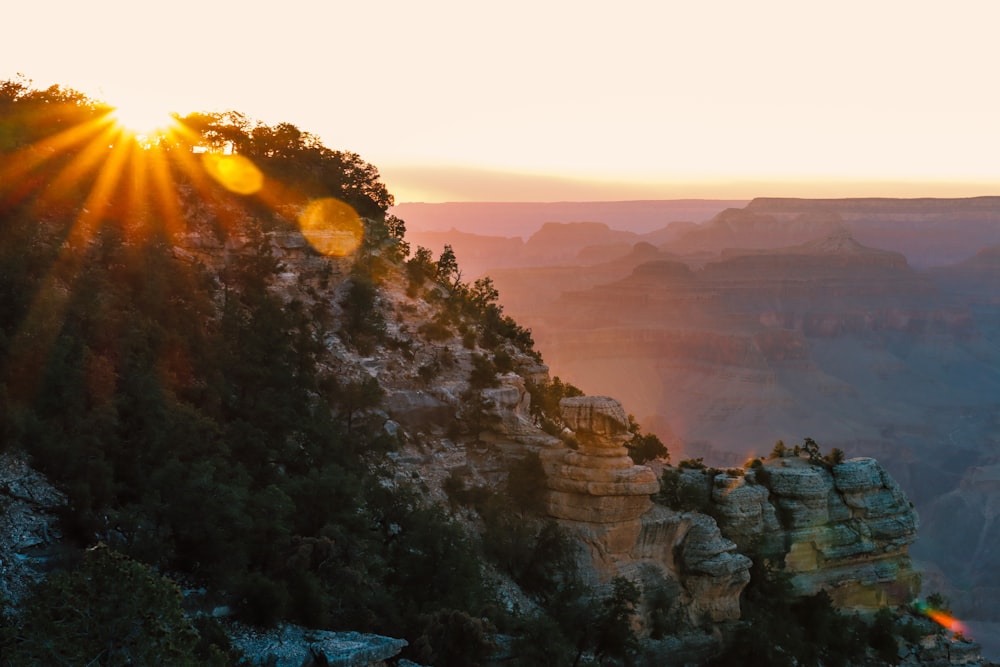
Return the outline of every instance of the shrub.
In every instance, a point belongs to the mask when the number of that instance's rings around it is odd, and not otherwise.
[[[658,437],[654,434],[643,434],[634,436],[632,440],[626,444],[629,455],[635,464],[642,464],[648,461],[662,458],[669,462],[669,452],[666,447]]]
[[[113,666],[170,664],[195,666],[203,663],[195,654],[198,636],[181,611],[181,593],[173,582],[152,572],[148,567],[125,557],[105,547],[98,547],[88,551],[78,569],[53,573],[39,585],[23,603],[18,640],[3,656],[15,665],[97,664]]]
[[[473,354],[471,358],[473,366],[469,379],[471,389],[481,389],[498,386],[499,382],[496,377],[497,373],[497,369],[494,363],[484,355],[478,354]]]
[[[424,663],[444,667],[472,667],[483,664],[495,649],[491,636],[496,630],[482,618],[474,618],[465,612],[451,609],[444,609],[423,617],[423,631],[414,643],[414,649],[417,659]]]

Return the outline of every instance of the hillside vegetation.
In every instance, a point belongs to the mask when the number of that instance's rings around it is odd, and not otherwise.
[[[621,576],[591,590],[578,575],[578,545],[544,511],[545,474],[537,455],[508,456],[481,438],[503,417],[486,398],[512,370],[521,374],[531,399],[530,420],[539,437],[574,445],[559,414],[560,401],[581,391],[546,375],[529,331],[504,314],[490,278],[465,282],[454,251],[408,247],[403,221],[385,213],[393,201],[375,168],[353,153],[332,150],[293,125],[266,126],[237,113],[191,114],[160,135],[137,137],[116,126],[108,108],[69,90],[0,82],[0,450],[25,456],[66,495],[57,523],[64,548],[48,557],[49,574],[20,600],[5,600],[0,665],[229,665],[242,659],[211,610],[258,629],[289,622],[312,628],[374,632],[407,639],[406,656],[432,666],[475,665],[498,659],[517,665],[639,664],[639,635],[657,640],[682,631],[724,634],[708,620],[700,629],[663,611],[677,605]],[[825,630],[775,639],[776,655],[811,641],[818,644],[811,663],[838,664],[879,651],[890,653],[891,617],[870,625],[838,617],[825,597],[798,604],[762,566],[748,593],[756,618],[725,632],[740,638],[803,613],[823,620]],[[416,406],[413,413],[446,415],[405,430],[384,411],[389,380],[409,398],[439,384],[454,402]],[[479,472],[452,466],[446,478],[429,437],[486,451]],[[629,419],[633,460],[669,459],[661,442]],[[858,646],[842,647],[829,628],[847,628]]]

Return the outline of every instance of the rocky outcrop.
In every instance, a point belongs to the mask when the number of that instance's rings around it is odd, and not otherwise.
[[[738,542],[744,549],[755,548],[764,553],[780,554],[795,589],[804,596],[825,590],[839,608],[867,611],[911,602],[919,592],[920,578],[911,563],[907,548],[916,540],[917,516],[901,489],[874,458],[854,458],[828,469],[796,456],[771,460],[761,468],[748,471],[745,478],[732,478],[722,474],[716,477],[713,499],[718,505],[723,534]]]
[[[630,438],[627,418],[620,403],[610,398],[597,396],[565,398],[560,403],[563,420],[574,434],[578,444],[578,448],[560,447],[541,451],[541,458],[547,477],[549,489],[548,512],[556,518],[597,523],[618,523],[636,520],[652,506],[649,496],[660,489],[655,474],[647,467],[634,465],[624,445]]]
[[[307,667],[323,665],[334,667],[364,667],[380,665],[397,656],[408,643],[404,640],[378,635],[353,632],[334,632],[309,629],[290,624],[269,632],[260,633],[248,630],[235,633],[232,638],[233,645],[243,651],[252,665],[266,665],[274,667]]]
[[[716,622],[737,620],[740,616],[739,596],[749,579],[750,559],[736,552],[736,543],[723,537],[714,519],[699,513],[679,513],[651,503],[650,495],[659,491],[659,482],[650,467],[634,465],[623,445],[631,436],[627,417],[618,401],[605,397],[575,397],[561,400],[562,417],[579,445],[574,449],[562,446],[540,452],[549,488],[548,511],[578,538],[585,547],[580,564],[585,581],[598,588],[619,574],[652,585],[667,585],[673,590],[676,612],[694,626],[707,619]]]
[[[714,622],[732,621],[740,618],[740,594],[750,579],[749,571],[751,560],[737,551],[737,545],[722,535],[714,519],[706,515],[689,512],[675,512],[661,506],[657,506],[642,517],[640,533],[630,553],[634,561],[624,568],[626,572],[652,565],[661,569],[664,577],[677,579],[681,593],[679,602],[687,621],[692,625],[698,625],[707,618]]]
[[[16,604],[41,575],[55,540],[60,537],[56,526],[56,510],[66,502],[65,496],[53,487],[44,476],[29,466],[26,454],[8,451],[0,457],[0,600],[5,604]]]
[[[525,379],[515,373],[506,373],[499,376],[499,386],[482,390],[482,396],[490,406],[489,411],[496,421],[494,429],[511,438],[526,438],[533,439],[538,430],[530,413],[530,393],[526,390]]]

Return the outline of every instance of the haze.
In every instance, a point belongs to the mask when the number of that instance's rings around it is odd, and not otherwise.
[[[964,196],[988,194],[998,178],[1000,90],[990,84],[999,49],[992,33],[1000,14],[997,3],[848,2],[822,6],[788,1],[757,3],[544,3],[512,2],[486,8],[461,2],[283,3],[258,11],[233,3],[199,3],[184,0],[137,9],[135,3],[18,3],[4,10],[8,29],[0,46],[1,78],[23,74],[38,85],[65,84],[107,101],[136,100],[165,111],[237,109],[265,122],[292,122],[336,148],[353,151],[379,167],[397,201],[553,201],[775,196]]]

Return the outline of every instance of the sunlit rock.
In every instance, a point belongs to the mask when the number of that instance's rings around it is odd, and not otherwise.
[[[550,490],[548,512],[556,518],[597,523],[613,523],[636,519],[651,507],[650,495],[660,489],[654,472],[647,467],[634,465],[623,445],[631,436],[628,430],[628,420],[620,403],[614,399],[599,396],[565,398],[560,403],[563,419],[580,445],[576,450],[565,446],[544,450],[540,453]]]

